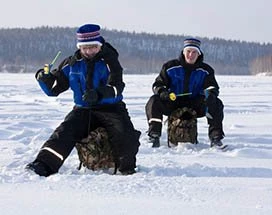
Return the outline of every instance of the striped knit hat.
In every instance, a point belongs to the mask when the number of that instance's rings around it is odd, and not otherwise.
[[[89,45],[96,44],[102,46],[103,40],[102,36],[100,34],[100,27],[99,25],[91,24],[86,24],[82,26],[77,30],[77,48],[78,48],[82,45]]]
[[[201,41],[195,38],[188,38],[184,40],[184,49],[183,47],[184,51],[186,48],[192,48],[197,50],[200,56],[201,54],[201,48],[200,50]]]

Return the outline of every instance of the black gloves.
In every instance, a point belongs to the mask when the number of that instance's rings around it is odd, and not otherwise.
[[[44,82],[51,78],[52,74],[49,72],[46,73],[44,70],[45,69],[40,69],[36,72],[35,77],[37,81],[43,81],[44,81]]]
[[[164,101],[170,101],[169,92],[166,90],[164,90],[160,92],[159,95],[161,100]]]
[[[112,90],[106,89],[110,87],[105,86],[107,87],[99,87],[96,89],[94,89],[86,90],[83,96],[82,97],[83,101],[88,102],[90,106],[98,104],[99,101],[103,98],[109,98],[113,96],[112,94]]]
[[[96,90],[90,89],[92,90],[86,90],[83,96],[82,97],[83,101],[87,102],[87,104],[88,102],[90,106],[95,105],[98,103],[99,99],[99,98],[98,94]]]

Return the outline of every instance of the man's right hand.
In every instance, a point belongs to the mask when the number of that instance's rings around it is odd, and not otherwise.
[[[39,69],[41,70],[38,70],[35,76],[37,81],[44,81],[48,80],[49,77],[50,79],[51,73],[47,73],[44,69]]]
[[[169,92],[165,90],[161,92],[160,93],[159,95],[161,100],[164,101],[170,101],[170,99]]]

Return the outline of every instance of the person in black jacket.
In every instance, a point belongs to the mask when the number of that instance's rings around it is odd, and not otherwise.
[[[223,140],[224,134],[222,125],[223,117],[223,102],[218,98],[219,92],[219,87],[215,77],[213,68],[207,64],[203,62],[204,56],[200,48],[201,42],[195,38],[189,38],[184,40],[184,46],[178,59],[170,60],[163,65],[160,73],[153,84],[152,89],[155,94],[151,96],[146,105],[146,112],[149,128],[148,133],[150,141],[153,143],[152,147],[159,147],[162,125],[163,115],[169,116],[172,112],[178,108],[187,107],[194,109],[197,113],[197,117],[202,117],[206,115],[209,126],[209,132],[208,132],[212,147],[216,146],[223,147],[222,138]]]
[[[75,105],[73,109],[65,118],[42,147],[35,160],[25,167],[42,176],[48,176],[57,172],[71,152],[77,142],[88,135],[89,131],[93,130],[98,127],[104,127],[108,134],[110,144],[112,148],[116,166],[122,174],[131,174],[135,173],[136,161],[136,155],[138,151],[140,132],[135,130],[130,118],[123,99],[122,93],[125,86],[122,76],[123,70],[118,59],[118,52],[108,43],[104,39],[100,34],[100,26],[93,24],[87,24],[80,27],[77,31],[77,46],[78,50],[71,56],[62,61],[58,68],[51,71],[47,66],[42,69],[38,70],[35,76],[42,90],[49,96],[57,96],[61,93],[71,88]]]

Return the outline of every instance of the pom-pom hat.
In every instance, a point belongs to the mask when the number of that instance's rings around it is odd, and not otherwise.
[[[82,45],[92,45],[94,44],[102,46],[103,40],[102,36],[100,34],[100,26],[95,24],[86,24],[78,28],[77,33],[77,48],[78,48]]]
[[[200,56],[201,54],[201,48],[200,50],[201,41],[195,38],[188,38],[184,40],[184,45],[183,50],[185,50],[187,48],[192,48],[197,50]]]

